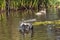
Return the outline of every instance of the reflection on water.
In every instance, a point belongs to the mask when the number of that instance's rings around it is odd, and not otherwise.
[[[55,36],[54,31],[53,29],[55,25],[51,24],[48,24],[47,27],[47,33],[49,40],[54,40],[55,39],[54,36]]]
[[[0,14],[0,40],[20,40],[21,37],[18,31],[19,21],[22,19],[30,19],[37,18],[34,13],[38,12],[35,10],[36,11],[32,10],[34,11],[28,10],[29,11],[26,10],[24,11],[12,12],[10,12],[10,16],[9,14],[8,19],[6,19],[6,13],[4,12]],[[53,32],[50,31],[48,26],[48,31],[46,30],[47,28],[47,26],[43,25],[39,25],[41,26],[34,26],[34,35],[33,40],[49,40],[48,36],[46,35],[48,34],[50,38],[51,36],[51,40],[52,38]]]

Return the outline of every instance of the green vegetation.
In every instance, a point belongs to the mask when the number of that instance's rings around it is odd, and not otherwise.
[[[60,4],[59,0],[10,0],[10,2],[9,3],[11,4],[9,4],[11,9],[13,8],[14,10],[14,8],[17,9],[21,7],[29,7],[34,8],[38,8],[38,4],[44,6],[44,5],[49,7],[49,6],[53,5],[51,6],[55,6],[59,4]],[[6,1],[7,0],[0,0],[0,7],[1,9],[5,9]],[[42,4],[39,4],[40,3]],[[9,0],[8,0],[8,1],[9,1]]]
[[[34,22],[33,25],[39,25],[44,24],[42,25],[51,24],[59,25],[60,24],[60,20],[55,20],[57,21],[50,21],[38,22]]]
[[[6,8],[7,6],[6,6],[6,3],[8,3],[10,9],[17,10],[17,9],[21,9],[22,8],[23,11],[25,7],[26,10],[27,8],[35,9],[38,10],[38,6],[40,5],[41,7],[45,8],[46,7],[46,10],[47,10],[47,17],[49,18],[47,20],[49,19],[49,20],[55,19],[59,17],[59,13],[58,14],[56,9],[57,9],[58,5],[60,5],[60,1],[59,0],[7,0],[7,2],[6,2],[6,0],[0,0],[0,11],[3,11],[4,10],[7,11],[6,9],[8,8]],[[5,16],[7,16],[7,13],[5,14]],[[2,14],[0,15],[0,18],[1,18],[1,15],[4,15]],[[30,15],[33,15],[30,13]],[[51,19],[49,19],[51,17]],[[28,14],[28,11],[27,14]],[[52,15],[49,14],[52,14]],[[41,8],[39,7],[39,8]],[[55,15],[56,14],[56,15]],[[53,16],[52,16],[53,15]],[[58,16],[57,15],[58,15]],[[51,17],[52,16],[52,17]],[[53,16],[54,16],[54,17]],[[1,20],[1,19],[0,20]]]
[[[55,25],[59,25],[55,27],[60,27],[60,7],[59,6],[60,6],[60,0],[0,0],[0,34],[2,35],[0,37],[1,39],[0,40],[19,40],[19,37],[20,36],[18,32],[17,27],[18,27],[19,23],[20,20],[22,20],[22,19],[32,19],[35,18],[41,20],[42,19],[44,20],[43,15],[42,18],[38,16],[38,18],[37,18],[37,16],[35,15],[36,12],[38,12],[38,9],[40,11],[39,9],[41,8],[44,9],[45,7],[47,13],[46,13],[46,16],[47,16],[46,21],[39,21],[39,22],[37,21],[33,23],[34,27],[36,27],[34,30],[38,33],[34,35],[35,38],[34,38],[34,40],[40,40],[41,39],[41,40],[49,40],[49,39],[47,39],[47,32],[46,32],[47,27],[46,27],[45,26],[43,27],[43,26],[41,26],[41,24],[46,25],[46,24],[55,24]],[[34,9],[34,10],[29,10],[29,9]],[[28,10],[24,10],[24,8]],[[8,5],[8,8],[7,8],[7,5]],[[20,10],[21,8],[22,10]],[[11,12],[10,10],[12,10]],[[58,19],[57,21],[56,19]],[[49,20],[51,20],[50,22]],[[42,32],[42,33],[39,33]],[[8,10],[8,9],[10,9]],[[9,15],[7,16],[7,15]],[[37,35],[37,34],[39,34]],[[41,34],[43,34],[41,35]],[[41,37],[41,36],[43,36]],[[37,38],[37,37],[39,37]],[[8,4],[7,4],[8,3]],[[18,9],[19,9],[19,10]],[[9,12],[10,11],[10,12]],[[37,26],[38,26],[38,27]],[[40,35],[40,36],[39,36]],[[40,37],[40,38],[39,38]]]

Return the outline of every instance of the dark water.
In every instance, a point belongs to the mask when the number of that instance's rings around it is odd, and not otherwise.
[[[6,18],[6,12],[2,12],[0,15],[0,40],[21,40],[21,36],[19,32],[18,31],[19,22],[23,19],[27,20],[28,19],[32,19],[37,17],[35,16],[37,15],[33,14],[37,12],[37,10],[33,11],[35,10],[31,11],[31,10],[26,11],[27,10],[23,11],[19,11],[15,12],[10,12],[10,16],[9,14],[8,18]],[[47,31],[47,26],[45,25],[41,25],[43,26],[34,26],[34,33],[33,40],[55,40],[55,36],[53,35],[53,31],[52,33],[48,28],[49,31]],[[25,39],[27,40],[27,38]],[[28,39],[30,40],[30,38]]]

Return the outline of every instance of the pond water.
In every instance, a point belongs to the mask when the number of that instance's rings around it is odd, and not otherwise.
[[[35,16],[35,14],[33,14],[37,12],[37,10],[34,11],[33,9],[33,11],[29,10],[27,12],[27,10],[23,11],[10,12],[10,16],[9,14],[8,18],[6,18],[6,12],[4,12],[0,13],[0,40],[21,40],[21,36],[18,30],[19,22],[23,19],[27,20],[30,19],[37,18],[35,19],[38,19],[38,17],[36,18],[36,14]],[[53,36],[53,32],[52,32],[48,29],[50,32],[47,31],[47,26],[45,25],[42,25],[38,26],[34,26],[34,33],[33,40],[55,40],[55,36]],[[28,37],[25,39],[26,40],[27,40]],[[29,40],[30,40],[30,38],[28,39]],[[39,20],[40,20],[41,19],[39,19]],[[50,33],[52,34],[49,34]]]

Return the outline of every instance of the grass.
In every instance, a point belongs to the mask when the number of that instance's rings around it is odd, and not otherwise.
[[[19,7],[20,9],[21,6],[26,7],[26,6],[31,7],[29,6],[36,7],[37,7],[38,1],[39,0],[32,0],[34,1],[28,0],[30,1],[26,0],[19,0],[15,1],[17,0],[12,0],[10,3],[10,7],[12,8],[13,7],[18,8]],[[6,5],[4,0],[0,0],[1,1],[3,2],[0,2],[0,5],[1,9],[5,9],[5,5]]]
[[[33,25],[39,25],[44,24],[42,25],[47,24],[58,24],[56,25],[60,24],[60,20],[55,20],[57,21],[50,21],[38,22],[34,22]]]

